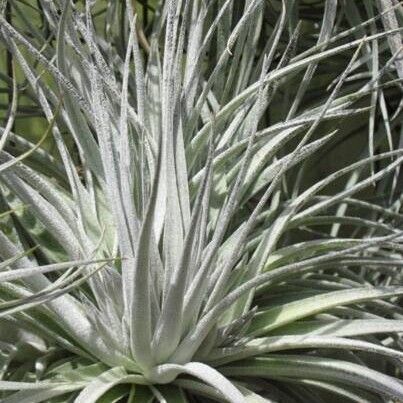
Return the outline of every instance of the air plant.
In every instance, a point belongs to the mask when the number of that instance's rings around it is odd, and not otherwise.
[[[326,401],[389,402],[403,400],[402,361],[403,310],[398,299],[403,293],[401,166],[403,159],[401,131],[403,71],[401,37],[402,4],[392,0],[357,2],[330,0],[312,3],[299,1],[171,0],[157,2],[41,0],[35,2],[1,1],[0,40],[12,60],[13,74],[0,74],[10,96],[9,112],[0,130],[0,394],[2,403],[67,402],[322,402]],[[22,97],[48,126],[38,143],[18,131]],[[37,22],[26,17],[27,10],[37,15]]]

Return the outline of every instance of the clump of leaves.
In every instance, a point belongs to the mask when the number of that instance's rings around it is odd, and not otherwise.
[[[137,2],[46,0],[34,1],[1,1],[0,38],[14,68],[0,75],[10,96],[10,109],[0,133],[1,224],[0,241],[0,389],[3,403],[64,402],[322,402],[326,401],[383,402],[403,400],[402,365],[403,311],[398,299],[403,294],[401,206],[402,116],[401,2],[389,0],[355,2],[331,0],[320,2],[287,1],[179,0]],[[25,110],[48,122],[48,128],[37,145],[18,129]],[[49,152],[49,137],[58,151]]]

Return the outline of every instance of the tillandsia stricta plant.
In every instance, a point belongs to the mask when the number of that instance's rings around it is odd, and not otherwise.
[[[346,401],[375,403],[403,401],[402,360],[403,356],[402,259],[402,89],[403,70],[401,38],[402,3],[395,0],[362,1],[196,0],[137,1],[2,0],[0,14],[0,37],[8,67],[0,73],[2,92],[8,94],[9,108],[0,130],[0,396],[2,403],[67,402],[311,402]],[[27,116],[48,123],[38,142],[20,124]]]

